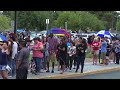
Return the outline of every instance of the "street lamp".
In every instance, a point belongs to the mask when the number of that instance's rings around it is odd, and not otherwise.
[[[46,19],[46,30],[48,31],[49,19]]]

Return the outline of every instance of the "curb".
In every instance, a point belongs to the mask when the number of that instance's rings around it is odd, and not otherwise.
[[[113,71],[117,71],[120,70],[120,66],[115,66],[117,67],[108,68],[99,70],[89,71],[82,73],[78,73],[66,74],[53,76],[42,77],[38,78],[31,78],[34,79],[65,79],[75,77],[81,77],[87,75],[97,74],[102,73]]]

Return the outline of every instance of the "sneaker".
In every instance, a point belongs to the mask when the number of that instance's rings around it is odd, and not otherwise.
[[[51,73],[54,73],[54,70],[52,70]]]
[[[61,74],[65,73],[63,72],[59,73]]]
[[[13,76],[8,76],[10,78]]]
[[[75,73],[79,72],[77,71],[76,69]]]
[[[72,69],[77,69],[75,67]]]
[[[80,72],[83,73],[83,71]]]
[[[48,69],[46,72],[50,72]]]
[[[67,71],[69,69],[67,68],[66,67],[64,71]]]
[[[72,70],[69,70],[70,73]]]
[[[113,62],[109,62],[113,64],[115,62],[111,61]]]
[[[34,74],[35,74],[35,71],[32,70],[31,73]]]

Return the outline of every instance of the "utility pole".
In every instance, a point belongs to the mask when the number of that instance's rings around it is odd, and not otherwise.
[[[65,22],[65,30],[67,30],[67,22]]]
[[[15,11],[14,14],[15,21],[14,22],[14,34],[16,34],[17,24],[17,11]]]

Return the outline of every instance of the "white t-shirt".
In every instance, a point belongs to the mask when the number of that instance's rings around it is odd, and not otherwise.
[[[18,45],[14,40],[12,50],[12,59],[14,59],[16,54],[17,54],[18,49]]]
[[[76,54],[76,47],[74,46],[70,47],[72,46],[68,46],[67,51],[70,57],[71,56]]]

